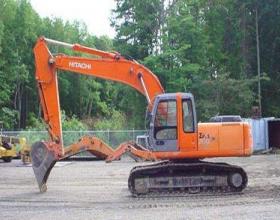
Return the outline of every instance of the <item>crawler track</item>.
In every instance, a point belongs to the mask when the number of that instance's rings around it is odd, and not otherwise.
[[[132,169],[128,181],[128,187],[133,196],[162,195],[192,193],[190,194],[199,193],[232,193],[241,192],[247,185],[247,176],[244,170],[240,167],[223,163],[214,163],[201,161],[197,160],[198,161],[177,162],[165,161],[158,163],[145,166],[137,166]]]

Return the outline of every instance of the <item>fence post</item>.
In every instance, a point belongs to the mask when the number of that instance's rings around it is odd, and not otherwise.
[[[110,147],[110,131],[111,130],[107,129],[107,136],[108,144]]]
[[[133,141],[135,141],[135,129],[133,127]]]

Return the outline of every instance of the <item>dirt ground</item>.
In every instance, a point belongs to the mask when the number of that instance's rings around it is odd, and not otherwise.
[[[217,159],[213,161],[223,161],[242,166],[247,171],[249,179],[248,187],[240,194],[234,195],[230,194],[224,195],[205,194],[201,195],[187,194],[183,195],[145,198],[137,198],[131,197],[127,187],[127,180],[130,169],[137,164],[128,158],[108,164],[102,161],[61,162],[53,169],[48,182],[48,191],[44,194],[39,193],[33,172],[31,167],[22,166],[20,160],[15,160],[10,163],[0,163],[0,219],[29,219],[39,220],[50,219],[134,219],[215,219],[280,219],[280,155],[260,155],[247,158],[229,158]]]

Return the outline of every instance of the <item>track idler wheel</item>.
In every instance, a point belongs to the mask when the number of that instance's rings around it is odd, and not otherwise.
[[[228,182],[229,186],[233,188],[235,190],[240,192],[246,187],[247,183],[247,176],[245,172],[244,173],[242,172],[232,172],[228,177]]]
[[[52,143],[44,142],[37,142],[32,145],[31,152],[31,158],[33,170],[40,190],[40,192],[44,192],[48,189],[46,183],[51,170],[55,164],[57,160],[56,160],[54,152],[49,150],[48,145]]]

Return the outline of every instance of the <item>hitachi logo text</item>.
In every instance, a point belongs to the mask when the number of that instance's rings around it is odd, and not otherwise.
[[[69,62],[69,67],[79,68],[84,69],[91,69],[91,64],[82,63],[76,62]]]

